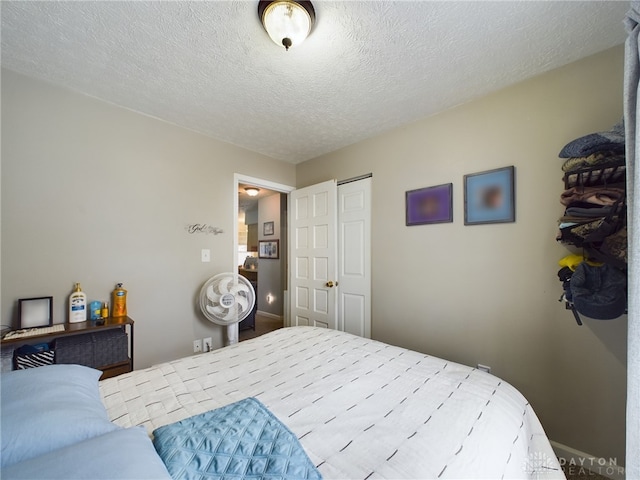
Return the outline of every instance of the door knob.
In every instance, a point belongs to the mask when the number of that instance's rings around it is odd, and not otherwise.
[[[331,287],[338,286],[338,282],[329,281],[326,283],[326,287],[333,288]]]

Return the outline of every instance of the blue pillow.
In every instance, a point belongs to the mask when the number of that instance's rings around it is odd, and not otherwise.
[[[164,464],[156,452],[143,426],[126,429],[121,429],[13,465],[1,471],[2,480],[24,479],[29,480],[70,480],[77,479],[110,480],[116,479],[147,480],[171,479]]]
[[[0,375],[0,429],[1,437],[0,466],[5,467],[96,436],[110,432],[119,428],[110,422],[99,393],[98,382],[101,371],[78,365],[50,365],[41,367],[4,373]]]

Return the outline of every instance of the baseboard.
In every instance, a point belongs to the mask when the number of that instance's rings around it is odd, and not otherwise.
[[[258,310],[257,309],[257,314],[265,317],[273,319],[282,321],[283,320],[283,316],[282,315],[278,315],[271,313]]]
[[[608,477],[613,480],[625,480],[625,471],[623,466],[618,464],[618,459],[614,458],[599,458],[581,451],[572,448],[554,441],[550,441],[552,447],[561,464],[567,473],[577,475],[581,473],[589,475],[587,471]]]

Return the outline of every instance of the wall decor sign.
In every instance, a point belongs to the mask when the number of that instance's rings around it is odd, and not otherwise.
[[[279,240],[269,240],[267,241],[259,241],[259,249],[258,247],[259,258],[268,259],[279,259]]]
[[[206,224],[193,223],[195,224],[190,224],[185,227],[185,230],[190,234],[195,234],[199,233],[216,235],[224,233],[223,229]]]
[[[464,224],[468,225],[515,222],[515,166],[501,168],[467,175],[464,176]]]
[[[263,235],[267,236],[272,235],[274,235],[274,221],[269,221],[271,222],[265,222],[263,225]]]
[[[445,184],[408,191],[406,193],[406,226],[453,222],[452,197],[452,183]]]

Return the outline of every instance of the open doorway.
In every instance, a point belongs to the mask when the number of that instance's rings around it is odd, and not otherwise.
[[[236,195],[234,209],[237,219],[234,235],[234,263],[239,273],[251,281],[256,291],[256,305],[251,315],[239,324],[239,340],[242,341],[272,331],[285,325],[288,307],[287,282],[288,257],[287,238],[287,195],[294,188],[262,180],[237,174],[234,179]]]

